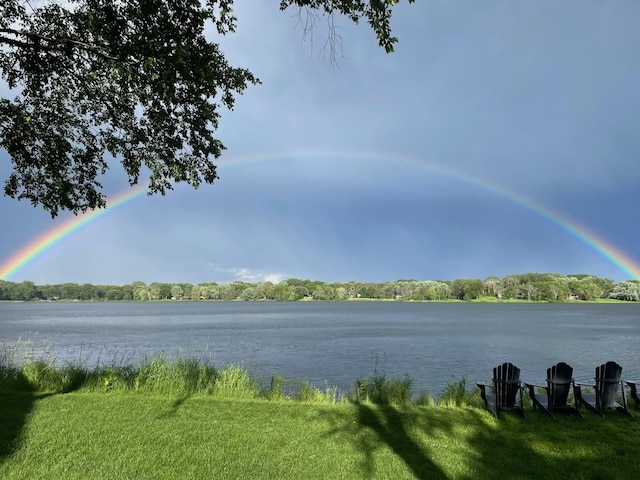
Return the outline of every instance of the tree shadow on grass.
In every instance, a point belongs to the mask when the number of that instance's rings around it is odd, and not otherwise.
[[[58,393],[49,392],[45,393],[36,391],[27,378],[18,368],[6,365],[0,362],[0,464],[13,455],[21,446],[25,428],[28,422],[28,418],[35,406],[36,402]],[[69,393],[82,387],[82,378],[71,378],[68,384],[60,393]]]
[[[157,420],[166,419],[175,416],[179,408],[192,396],[189,392],[173,401],[170,409],[156,417]]]
[[[0,365],[0,463],[2,463],[19,449],[22,438],[22,433],[35,402],[40,397],[34,391],[26,378],[18,371],[6,368]]]
[[[416,479],[437,479],[452,478],[464,480],[492,478],[531,479],[604,479],[635,478],[640,469],[640,457],[635,453],[640,442],[640,417],[630,418],[610,413],[605,420],[596,416],[551,418],[530,411],[528,419],[505,414],[498,421],[482,410],[471,408],[456,409],[381,406],[355,404],[356,411],[340,409],[327,409],[322,416],[329,425],[328,435],[341,435],[362,454],[362,470],[364,478],[376,477],[376,449],[389,448],[408,468]]]
[[[15,453],[19,449],[23,429],[26,423],[27,417],[31,411],[36,398],[33,394],[26,392],[0,392],[0,433],[0,464]]]
[[[486,428],[476,430],[467,442],[475,453],[469,465],[473,474],[460,478],[497,478],[508,474],[509,478],[520,479],[611,479],[636,478],[640,468],[640,459],[636,453],[640,437],[640,421],[612,413],[603,419],[594,415],[586,415],[582,418],[574,416],[557,416],[554,420],[541,414],[532,414],[525,420],[512,416],[506,416],[498,421],[487,422]]]
[[[439,466],[431,460],[426,449],[419,439],[414,434],[417,418],[413,410],[405,411],[390,405],[375,406],[363,404],[353,404],[357,411],[357,421],[353,424],[353,417],[350,412],[339,413],[335,410],[330,410],[322,417],[330,422],[331,428],[328,435],[346,433],[356,447],[363,455],[362,469],[365,476],[370,477],[375,476],[375,451],[380,448],[388,447],[400,458],[418,479],[443,479],[448,478]],[[442,425],[433,425],[433,428],[447,428]]]

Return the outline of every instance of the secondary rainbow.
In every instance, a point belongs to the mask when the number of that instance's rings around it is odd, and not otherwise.
[[[291,159],[355,160],[376,161],[403,165],[407,164],[419,169],[424,169],[477,187],[505,198],[557,225],[594,251],[632,279],[640,279],[640,266],[630,256],[602,237],[575,221],[562,214],[496,183],[466,174],[452,168],[405,156],[391,155],[387,156],[376,153],[360,153],[328,152],[301,152],[285,154],[253,155],[239,157],[222,162],[219,166],[221,170],[234,166],[255,162],[268,162]],[[146,187],[134,187],[107,199],[108,208],[92,211],[64,221],[47,231],[14,254],[0,266],[0,279],[10,280],[13,276],[36,258],[87,224],[113,211],[146,192]]]

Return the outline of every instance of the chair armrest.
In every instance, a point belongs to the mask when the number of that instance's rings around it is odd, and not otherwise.
[[[539,385],[527,383],[528,382],[523,382],[526,387],[530,389],[532,388],[536,388],[545,389],[545,390],[549,387],[545,386]]]
[[[596,386],[596,385],[592,383],[580,382],[576,382],[575,381],[574,386],[579,388],[583,386],[588,387],[595,388]]]
[[[488,396],[490,396],[493,390],[493,384],[491,383],[476,383],[477,387],[480,389],[480,393],[482,400],[483,398],[486,402]]]
[[[476,383],[477,386],[480,390],[480,395],[481,397],[484,401],[488,409],[489,407],[489,400],[487,390],[489,388],[491,388],[491,385],[486,383]]]
[[[582,387],[588,387],[594,389],[596,388],[596,385],[588,383],[574,383],[573,389],[575,398],[577,404],[583,401],[583,398]]]
[[[541,389],[539,390],[544,390],[544,395],[548,395],[548,387],[546,386],[532,384],[525,382],[523,382],[526,389],[528,389],[530,399],[534,402],[534,405],[539,403],[537,399],[536,392],[536,388]]]

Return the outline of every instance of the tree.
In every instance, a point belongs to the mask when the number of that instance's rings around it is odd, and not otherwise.
[[[183,288],[179,285],[175,284],[171,287],[170,291],[171,299],[181,300],[183,297],[184,292]]]
[[[40,298],[38,290],[34,283],[30,281],[23,281],[17,285],[16,291],[16,295],[14,296],[14,300],[25,300],[23,301],[31,300],[36,298]]]
[[[537,298],[535,298],[538,292],[538,290],[535,285],[531,282],[527,282],[524,287],[527,297],[528,300],[534,300]]]
[[[340,286],[335,289],[335,299],[339,301],[343,301],[347,299],[348,297],[348,293],[346,288],[341,286]]]
[[[191,299],[194,300],[200,300],[202,295],[202,287],[199,285],[193,285],[193,286],[191,290]]]
[[[456,298],[467,301],[470,300],[477,299],[481,296],[483,289],[483,281],[476,279],[458,279],[453,282],[452,295]]]
[[[579,283],[580,287],[579,292],[580,297],[585,300],[592,300],[600,298],[602,291],[597,282],[594,276],[588,276],[580,279]]]
[[[451,287],[448,283],[444,282],[438,282],[436,288],[437,300],[444,300],[448,298],[451,294]]]
[[[80,292],[80,285],[73,283],[66,283],[62,285],[62,291],[61,298],[67,300],[79,300],[81,295]]]
[[[640,299],[640,294],[638,284],[630,281],[626,281],[616,285],[614,287],[609,295],[609,298],[620,299],[618,300],[637,301]]]
[[[122,300],[130,301],[134,300],[133,288],[132,285],[121,285],[120,290],[122,294]]]
[[[196,188],[203,182],[211,184],[218,178],[214,161],[226,149],[222,141],[214,137],[220,118],[220,107],[233,108],[235,98],[249,86],[261,83],[247,68],[231,66],[218,44],[205,36],[205,29],[212,26],[219,36],[234,32],[237,20],[232,11],[233,0],[72,0],[45,2],[41,5],[21,0],[3,0],[0,6],[0,75],[12,91],[13,99],[0,99],[0,147],[8,152],[14,168],[4,186],[5,195],[41,206],[55,217],[61,208],[76,212],[106,206],[100,180],[108,168],[107,155],[120,159],[131,185],[139,183],[143,168],[149,171],[148,192],[163,194],[178,182],[185,182]],[[323,16],[328,19],[330,49],[333,53],[341,40],[334,23],[334,15],[341,15],[356,23],[364,18],[374,31],[381,47],[390,53],[397,39],[391,35],[390,20],[396,0],[281,0],[280,9],[296,8],[306,18],[305,33]]]
[[[133,300],[144,301],[148,301],[152,300],[151,294],[148,288],[144,282],[140,281],[135,281],[131,284],[131,288]]]
[[[503,288],[503,284],[502,280],[497,277],[493,276],[485,279],[483,283],[484,283],[484,293],[487,295],[492,295],[500,299]]]
[[[106,299],[112,301],[123,300],[124,298],[121,288],[114,287],[107,290],[105,296]]]

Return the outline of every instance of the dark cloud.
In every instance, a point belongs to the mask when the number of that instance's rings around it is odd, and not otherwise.
[[[237,4],[238,34],[224,38],[223,47],[236,64],[251,67],[265,83],[250,89],[222,119],[220,134],[229,149],[223,158],[218,184],[195,191],[180,187],[166,197],[140,198],[94,222],[51,249],[17,274],[15,278],[46,282],[215,281],[277,279],[289,276],[329,280],[453,279],[535,271],[582,272],[623,280],[627,274],[563,227],[520,204],[496,185],[574,220],[632,258],[640,258],[636,244],[640,141],[635,128],[640,122],[640,58],[636,52],[640,37],[636,23],[640,10],[638,2],[515,2],[434,1],[401,7],[393,22],[400,42],[394,55],[383,54],[364,25],[354,28],[343,22],[344,56],[337,68],[318,58],[323,32],[318,30],[313,42],[303,43],[295,18],[268,5]],[[3,259],[54,225],[43,211],[0,197],[1,249]],[[104,183],[109,191],[119,191],[125,183],[121,173],[111,173]],[[5,176],[11,167],[0,153],[0,174]]]

